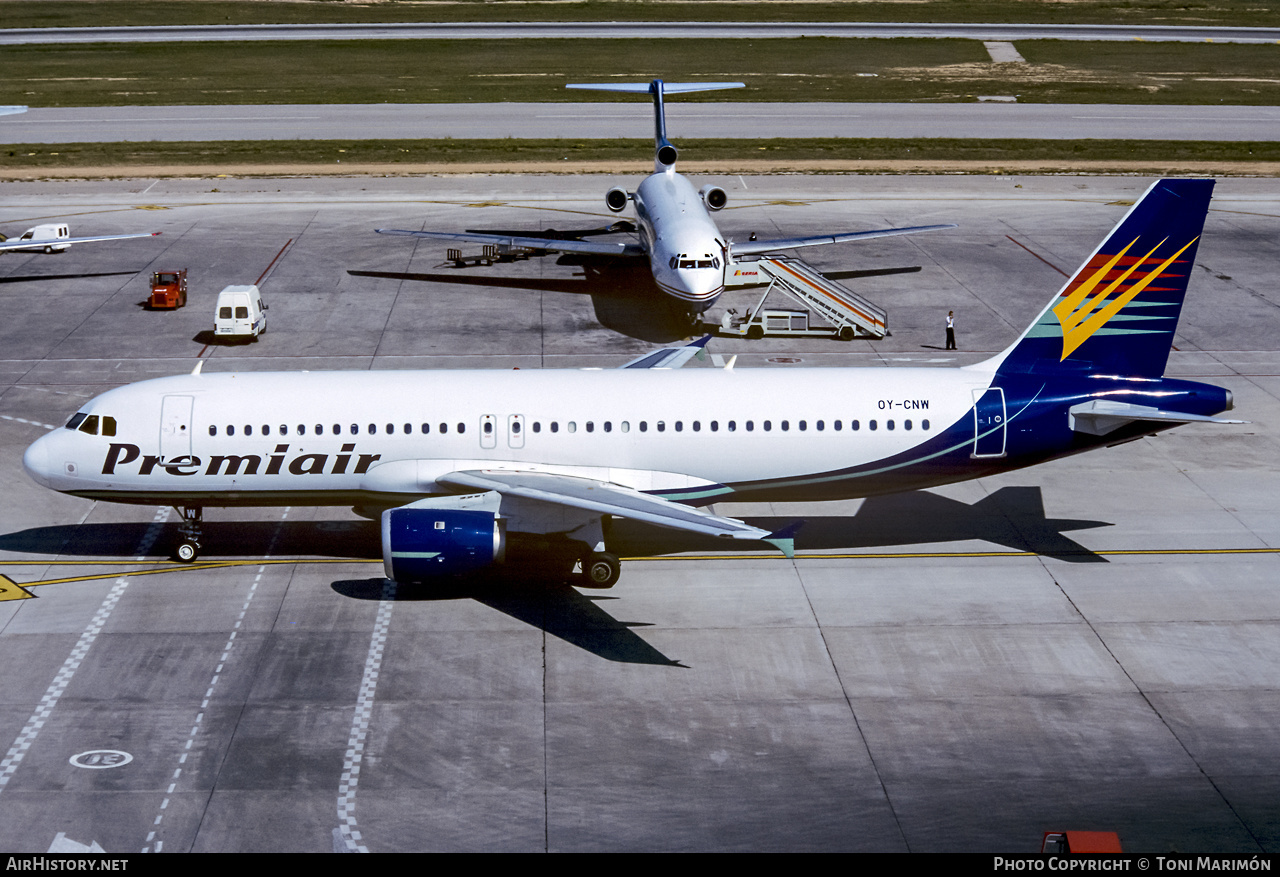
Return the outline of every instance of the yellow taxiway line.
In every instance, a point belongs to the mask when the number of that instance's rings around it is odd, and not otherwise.
[[[0,560],[0,567],[128,567],[130,569],[56,577],[21,583],[0,572],[0,602],[33,598],[30,589],[47,585],[114,578],[254,566],[297,564],[341,564],[382,563],[380,558],[260,558],[219,560],[182,564],[166,560]],[[1024,551],[948,551],[944,552],[862,552],[796,553],[795,561],[822,560],[964,559],[1034,557],[1038,552]],[[1078,553],[1103,557],[1214,555],[1280,555],[1280,548],[1238,548],[1170,549],[1114,549]],[[755,554],[716,554],[628,557],[621,558],[627,562],[752,561],[786,559],[775,554],[762,552]]]

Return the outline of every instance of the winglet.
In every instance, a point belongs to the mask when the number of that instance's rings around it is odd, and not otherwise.
[[[193,375],[200,375],[204,361],[203,359],[199,359],[195,366],[190,374]]]
[[[760,540],[772,545],[782,552],[787,559],[794,559],[795,546],[794,541],[795,535],[805,523],[802,518]]]

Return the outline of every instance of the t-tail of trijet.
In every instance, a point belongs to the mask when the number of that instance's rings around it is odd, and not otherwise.
[[[1163,179],[1153,184],[1089,258],[1081,266],[1018,341],[991,363],[1003,374],[1061,372],[1159,379],[1164,373],[1215,181],[1209,180]]]
[[[677,150],[667,138],[663,95],[745,87],[743,83],[731,82],[707,83],[665,83],[658,78],[649,83],[568,84],[566,88],[596,90],[631,93],[647,93],[652,96],[654,107],[655,139],[655,172],[661,172],[674,167],[677,157]]]

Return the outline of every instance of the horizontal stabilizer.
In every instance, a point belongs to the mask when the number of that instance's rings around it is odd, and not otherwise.
[[[743,88],[746,84],[738,82],[681,83],[662,82],[662,89],[665,94],[687,93],[712,90]],[[652,83],[597,83],[595,84],[568,84],[565,88],[631,93],[651,93],[653,87]]]
[[[731,252],[734,257],[775,252],[779,250],[832,244],[851,241],[928,232],[956,228],[956,224],[941,224],[927,226],[884,229],[816,236],[737,242],[731,243]]]
[[[1153,407],[1106,400],[1095,399],[1070,407],[1069,412],[1069,423],[1072,430],[1095,436],[1105,436],[1131,423],[1141,421],[1161,422],[1175,424],[1199,422],[1229,424],[1239,424],[1248,422],[1218,417],[1166,411]]]

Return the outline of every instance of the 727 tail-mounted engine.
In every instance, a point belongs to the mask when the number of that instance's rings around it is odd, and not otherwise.
[[[611,212],[618,213],[624,210],[630,197],[629,193],[623,187],[612,187],[606,194],[605,199],[606,205]]]
[[[707,185],[699,190],[699,194],[703,200],[707,208],[712,211],[718,211],[724,208],[727,203],[727,194],[722,188],[712,185]]]

